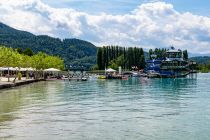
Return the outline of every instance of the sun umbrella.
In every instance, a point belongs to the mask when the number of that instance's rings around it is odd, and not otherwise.
[[[16,71],[18,69],[11,67],[1,67],[0,69],[1,71],[5,71],[9,69],[11,71]]]
[[[59,72],[61,70],[53,68],[48,68],[50,69],[46,69],[43,71],[50,72]]]
[[[20,68],[19,71],[27,71],[27,69],[25,68]]]
[[[35,71],[36,69],[31,67],[30,68],[26,68],[28,72],[29,71]]]
[[[107,72],[115,72],[117,71],[111,68],[110,68],[105,71]]]

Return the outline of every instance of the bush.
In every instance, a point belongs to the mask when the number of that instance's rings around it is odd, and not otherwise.
[[[18,80],[21,80],[22,76],[22,75],[19,71],[18,76]]]

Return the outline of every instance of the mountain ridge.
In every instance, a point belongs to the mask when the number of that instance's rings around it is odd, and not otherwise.
[[[16,29],[9,26],[1,22],[0,23],[0,45],[3,45],[7,47],[26,49],[28,48],[32,49],[32,51],[36,53],[40,51],[44,52],[50,55],[53,55],[58,56],[64,59],[65,65],[68,69],[71,66],[83,66],[87,68],[88,69],[95,65],[96,63],[96,59],[97,47],[93,44],[90,42],[83,40],[74,38],[61,40],[60,38],[56,38],[46,35],[35,35],[29,32]],[[210,63],[210,57],[208,56],[200,56],[196,54],[196,56],[190,53],[190,59],[195,61],[200,64],[205,64]],[[145,58],[147,58],[148,52],[145,52]]]
[[[87,41],[82,40],[73,38],[69,39],[63,39],[51,37],[47,35],[35,35],[29,32],[15,29],[1,22],[0,23],[0,44],[6,46],[6,47],[26,49],[28,48],[32,49],[32,51],[36,53],[40,51],[44,52],[50,55],[55,55],[60,57],[64,59],[65,65],[65,66],[69,67],[70,65],[73,66],[83,66],[89,69],[91,67],[96,64],[96,59],[97,47],[93,44]]]
[[[210,56],[197,56],[196,57],[192,57],[189,59],[195,61],[199,64],[210,64]]]

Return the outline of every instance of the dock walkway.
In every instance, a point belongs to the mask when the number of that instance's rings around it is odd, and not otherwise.
[[[4,89],[14,87],[28,84],[36,82],[43,81],[43,79],[26,79],[28,80],[25,79],[23,80],[18,81],[20,80],[16,80],[16,82],[15,83],[11,82],[6,82],[5,80],[1,80],[0,83],[0,89]]]

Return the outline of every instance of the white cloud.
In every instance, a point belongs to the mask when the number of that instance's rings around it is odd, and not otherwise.
[[[173,44],[175,47],[188,50],[195,53],[210,53],[210,18],[202,16],[198,16],[188,12],[184,13],[180,13],[174,9],[173,5],[162,2],[144,3],[129,13],[122,15],[112,15],[104,13],[97,15],[92,15],[72,9],[62,8],[54,8],[47,5],[40,0],[23,0],[16,2],[16,0],[0,0],[0,15],[1,13],[0,21],[18,29],[25,30],[37,34],[45,34],[57,37],[66,38],[79,38],[87,40],[99,45],[116,44],[126,46],[138,46],[147,48],[150,47],[167,47]]]

